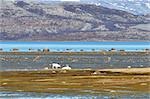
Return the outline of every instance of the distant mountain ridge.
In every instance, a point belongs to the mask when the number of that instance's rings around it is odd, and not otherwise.
[[[34,3],[29,3],[24,1],[10,2],[6,2],[5,0],[5,2],[0,10],[0,16],[1,22],[0,26],[1,28],[0,39],[3,40],[40,40],[63,41],[72,41],[76,40],[95,41],[111,40],[117,41],[126,40],[149,40],[149,34],[150,30],[149,30],[142,26],[149,26],[150,22],[149,16],[145,16],[135,15],[131,13],[119,10],[117,10],[91,4],[85,4],[75,3],[77,4],[69,3],[62,3],[50,4],[38,2]]]
[[[150,0],[81,0],[81,2],[92,4],[100,5],[106,7],[114,9],[117,9],[126,11],[139,15],[139,14],[142,15],[150,14]]]
[[[121,10],[125,11],[139,15],[143,15],[150,14],[150,0],[80,0],[81,5],[82,3],[87,4],[91,4],[100,5],[108,8]],[[52,3],[56,2],[60,2],[63,0],[11,0],[14,1],[18,1],[33,2],[52,2],[50,3],[54,2]]]

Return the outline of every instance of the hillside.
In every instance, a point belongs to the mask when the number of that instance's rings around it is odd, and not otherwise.
[[[98,6],[90,4],[68,3],[57,3],[53,4],[49,3],[44,3],[36,2],[28,3],[23,1],[13,2],[5,1],[1,1],[0,18],[0,28],[1,26],[0,40],[30,40],[28,41],[37,40],[62,41],[72,41],[76,40],[91,41],[98,41],[111,40],[115,41],[140,40],[145,40],[143,41],[149,40],[149,36],[150,30],[146,29],[139,26],[147,24],[146,25],[150,24],[150,20],[149,16],[140,16],[129,13],[124,11],[112,9],[100,6]]]
[[[79,0],[83,3],[94,4],[104,6],[110,8],[122,10],[132,13],[136,14],[137,15],[145,15],[150,13],[150,0]]]

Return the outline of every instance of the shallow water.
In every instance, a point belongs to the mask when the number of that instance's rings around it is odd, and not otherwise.
[[[107,93],[91,94],[87,93],[89,94],[74,93],[60,94],[41,93],[27,92],[11,92],[3,91],[1,92],[0,93],[0,98],[5,99],[149,99],[149,94],[147,93],[131,92],[130,92],[127,94],[121,94],[119,95],[115,93]]]
[[[76,69],[77,67],[78,69],[89,68],[97,69],[104,68],[126,68],[127,66],[138,67],[148,67],[150,63],[150,57],[147,55],[97,55],[85,55],[87,54],[82,55],[78,54],[80,55],[64,54],[65,55],[61,54],[45,55],[15,55],[9,54],[11,55],[5,54],[7,55],[0,55],[1,70],[21,70],[25,69],[29,70],[38,69],[44,69],[44,67],[51,67],[48,65],[54,62],[59,63],[62,65],[69,64],[72,68]],[[38,56],[39,56],[39,60],[38,58],[35,62],[34,59]]]

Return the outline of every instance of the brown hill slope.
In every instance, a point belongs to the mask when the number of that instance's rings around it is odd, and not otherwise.
[[[69,4],[60,3],[54,4],[38,3],[36,2],[32,3],[28,3],[21,1],[15,2],[11,2],[5,1],[2,5],[0,11],[0,28],[1,26],[0,40],[51,40],[49,41],[54,40],[52,41],[59,40],[57,41],[68,40],[72,41],[75,40],[83,40],[88,41],[86,40],[95,41],[112,40],[116,41],[133,40],[149,40],[149,30],[141,28],[139,28],[139,24],[146,24],[150,23],[150,20],[145,16],[139,16],[123,11],[111,9],[100,6],[83,4],[75,4],[67,3]],[[138,29],[137,27],[138,24]]]

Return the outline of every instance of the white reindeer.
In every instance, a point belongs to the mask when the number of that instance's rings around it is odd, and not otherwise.
[[[60,67],[62,66],[57,63],[51,63],[53,64],[48,64],[52,66],[52,69],[57,69],[62,68]]]
[[[62,67],[63,70],[71,70],[71,67],[68,65],[64,66],[66,67]]]

